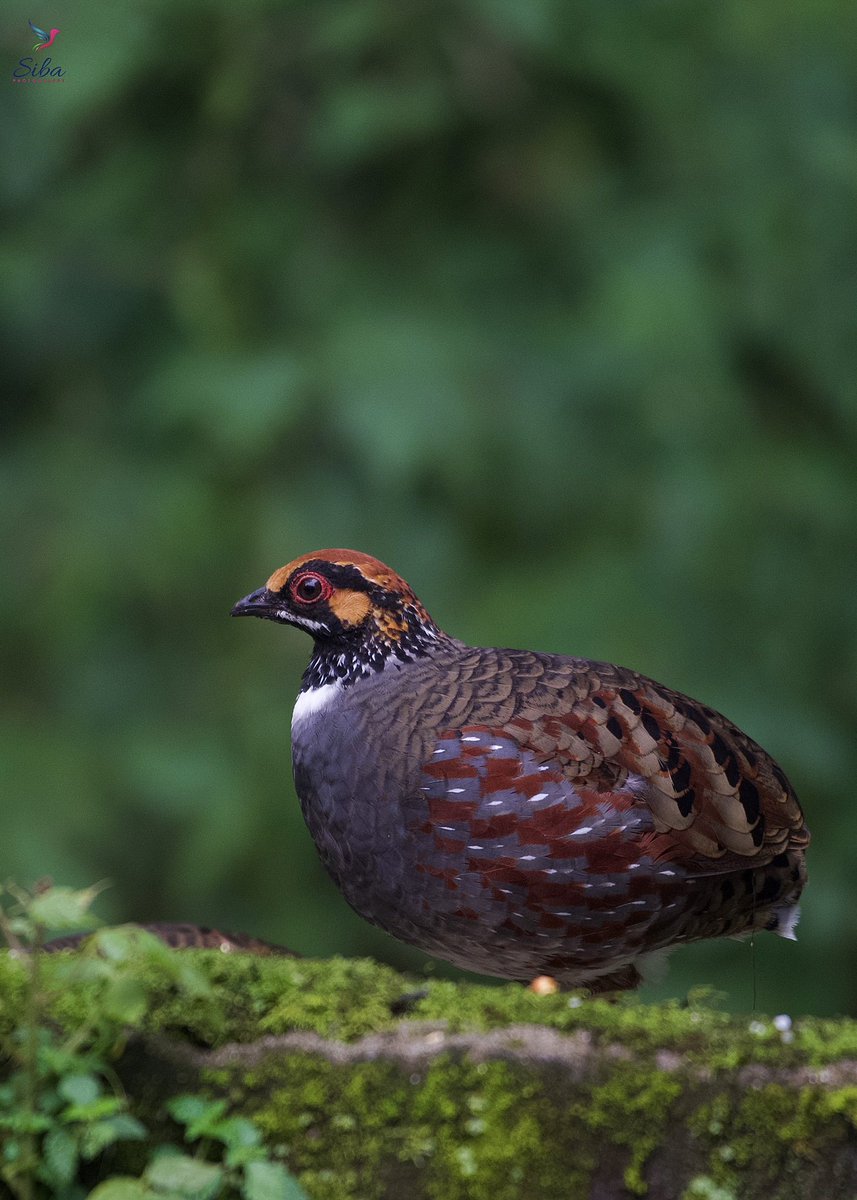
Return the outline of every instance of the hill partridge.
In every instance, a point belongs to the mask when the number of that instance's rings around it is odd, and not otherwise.
[[[797,798],[783,772],[767,753],[723,715],[629,669],[588,660],[522,650],[470,647],[437,627],[407,583],[383,563],[360,552],[330,548],[295,559],[234,606],[233,616],[253,615],[306,630],[315,642],[292,718],[293,769],[302,811],[325,867],[355,911],[403,941],[472,971],[524,982],[543,975],[595,992],[636,987],[646,955],[694,940],[769,930],[793,938],[809,837]]]

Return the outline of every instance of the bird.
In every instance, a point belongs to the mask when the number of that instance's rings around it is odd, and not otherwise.
[[[293,775],[302,813],[324,866],[354,911],[400,940],[468,971],[526,984],[542,978],[595,995],[635,989],[667,951],[699,939],[746,936],[765,929],[794,940],[810,836],[797,797],[782,769],[760,746],[721,713],[629,668],[555,653],[470,646],[441,630],[403,577],[371,555],[347,549],[326,549],[299,556],[232,607],[233,616],[253,616],[298,628],[312,636],[313,649],[294,708],[291,729]]]
[[[33,47],[33,51],[49,48],[53,43],[56,37],[61,31],[57,28],[52,28],[49,33],[35,25],[32,21],[28,19],[28,23],[38,39],[37,43]]]

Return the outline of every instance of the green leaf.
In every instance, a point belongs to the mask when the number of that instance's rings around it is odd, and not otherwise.
[[[185,1094],[172,1098],[166,1106],[169,1113],[175,1120],[184,1124],[189,1124],[200,1119],[214,1109],[218,1104],[222,1105],[222,1101],[217,1102],[208,1100],[201,1096],[190,1094]]]
[[[226,1146],[224,1161],[228,1167],[240,1167],[254,1160],[264,1158],[266,1154],[259,1129],[253,1122],[244,1118],[237,1117],[225,1119],[216,1128],[215,1134]]]
[[[167,1107],[174,1119],[186,1126],[185,1141],[193,1141],[203,1137],[220,1137],[218,1131],[228,1104],[223,1100],[208,1100],[203,1097],[188,1095],[175,1098]]]
[[[245,1169],[242,1191],[246,1200],[308,1200],[306,1193],[293,1175],[283,1165],[268,1161],[250,1162]]]
[[[20,1141],[16,1138],[3,1138],[0,1142],[0,1146],[3,1161],[7,1163],[15,1163],[20,1159],[22,1151],[22,1146]]]
[[[215,1195],[223,1183],[224,1173],[223,1168],[215,1164],[201,1161],[179,1153],[162,1155],[150,1164],[143,1176],[155,1191],[174,1191],[193,1200],[207,1200]]]
[[[130,1177],[117,1176],[98,1185],[87,1195],[87,1200],[151,1200],[156,1195],[142,1179]]]
[[[40,1166],[40,1179],[56,1189],[64,1187],[71,1183],[75,1175],[79,1157],[75,1138],[67,1130],[55,1128],[47,1133],[42,1143],[42,1162]]]
[[[17,1111],[0,1118],[0,1128],[8,1129],[18,1133],[42,1133],[54,1126],[54,1118],[38,1113],[31,1113],[24,1111]]]
[[[119,1113],[109,1117],[84,1126],[80,1135],[82,1157],[87,1160],[93,1159],[107,1147],[121,1140],[141,1140],[146,1134],[145,1127],[128,1113]]]
[[[145,1125],[135,1117],[128,1113],[120,1112],[108,1120],[116,1133],[116,1140],[142,1140],[146,1137],[147,1131]]]
[[[79,1121],[88,1123],[98,1121],[112,1116],[118,1112],[124,1102],[116,1096],[100,1096],[89,1104],[83,1105],[70,1105],[62,1113],[62,1119],[67,1122]]]
[[[121,926],[99,930],[94,936],[93,945],[102,956],[114,962],[123,962],[128,958],[134,947],[135,941],[129,928]]]
[[[60,1080],[58,1087],[59,1094],[70,1104],[81,1106],[90,1104],[100,1096],[102,1091],[101,1083],[93,1074],[79,1074],[69,1075]]]
[[[182,954],[173,954],[174,978],[177,988],[187,996],[198,997],[213,996],[214,990],[209,980]]]
[[[51,931],[77,930],[83,928],[92,928],[99,922],[88,910],[101,889],[98,885],[87,889],[77,890],[66,887],[52,887],[31,900],[29,906],[29,917],[37,924]]]
[[[231,1117],[217,1122],[215,1136],[230,1148],[257,1147],[262,1141],[260,1130],[251,1120],[240,1117]]]
[[[123,1024],[137,1024],[145,1013],[147,1002],[147,991],[137,979],[124,974],[109,982],[103,993],[101,1004],[104,1015]]]

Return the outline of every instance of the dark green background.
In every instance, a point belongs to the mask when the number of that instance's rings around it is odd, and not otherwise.
[[[248,930],[313,954],[368,953],[421,969],[425,962],[354,918],[322,873],[297,810],[289,769],[289,712],[310,644],[296,632],[227,618],[231,604],[296,554],[330,544],[356,547],[388,560],[410,581],[439,622],[464,639],[576,653],[632,665],[725,711],[779,757],[804,801],[815,837],[800,942],[720,943],[679,952],[656,996],[711,983],[738,1009],[752,1005],[754,964],[761,1009],[857,1013],[855,872],[857,725],[857,329],[857,6],[826,0],[517,0],[98,3],[70,2],[4,10],[0,283],[2,602],[1,875],[82,884],[110,877],[100,911],[112,918],[181,918]],[[12,69],[33,43],[26,18],[62,31],[50,53],[67,72],[62,84],[12,84]]]

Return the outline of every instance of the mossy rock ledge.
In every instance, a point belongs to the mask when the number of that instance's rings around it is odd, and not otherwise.
[[[521,987],[416,981],[372,961],[278,959],[208,951],[181,951],[210,982],[210,993],[187,1000],[153,965],[150,998],[143,1020],[117,1051],[116,1070],[135,1112],[158,1137],[179,1137],[164,1114],[164,1101],[188,1090],[226,1098],[232,1111],[254,1118],[274,1155],[284,1159],[314,1200],[520,1200],[615,1200],[635,1195],[667,1200],[796,1200],[857,1197],[857,1022],[838,1020],[734,1017],[701,1000],[656,1006],[629,999],[612,1002],[562,994],[538,997]],[[7,1033],[21,1013],[23,964],[3,955],[0,961],[0,1025]],[[53,1012],[59,1023],[76,1023],[93,999],[84,986],[61,990]],[[130,1143],[103,1166],[109,1174],[136,1167],[141,1149]],[[43,962],[46,985],[67,954],[56,954]]]

